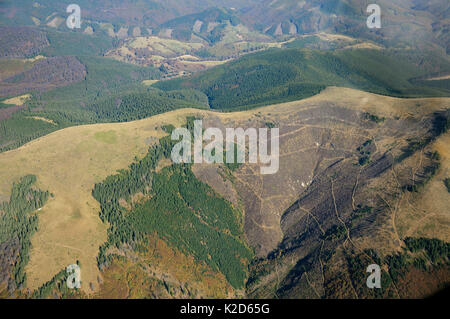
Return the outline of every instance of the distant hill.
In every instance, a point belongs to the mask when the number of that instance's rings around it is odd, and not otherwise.
[[[86,0],[80,0],[76,2],[81,8],[83,17],[88,20],[114,24],[131,25],[136,25],[142,27],[156,27],[159,25],[175,18],[200,12],[212,7],[241,8],[257,2],[259,0],[248,0],[244,1],[236,0],[187,0],[183,1],[173,0],[148,0],[144,1],[126,0],[98,0],[94,1]],[[0,13],[1,19],[5,24],[18,23],[28,25],[34,25],[32,17],[39,20],[41,24],[45,24],[58,16],[68,16],[65,12],[68,5],[74,1],[66,0],[57,1],[49,0],[40,0],[35,2],[26,0],[4,0],[0,5],[4,10]]]
[[[448,54],[450,49],[449,24],[446,19],[450,12],[450,3],[446,0],[437,0],[429,1],[409,0],[399,1],[381,0],[376,3],[381,7],[382,29],[367,29],[366,20],[369,15],[366,11],[370,1],[348,0],[307,0],[303,1],[291,0],[190,0],[186,1],[168,0],[135,1],[131,0],[103,0],[95,1],[81,0],[76,3],[82,8],[83,31],[90,33],[111,30],[107,32],[121,38],[158,32],[162,29],[173,29],[173,35],[179,39],[188,39],[193,30],[199,33],[210,32],[224,21],[229,20],[234,24],[241,23],[250,28],[275,37],[300,35],[323,31],[348,35],[353,37],[373,40],[384,45],[399,47],[412,46],[430,50],[439,49]],[[57,28],[65,31],[66,7],[73,1],[65,0],[56,2],[48,0],[34,2],[23,0],[5,0],[0,5],[0,24],[9,25],[24,25]]]
[[[441,47],[449,53],[450,38],[448,34],[449,26],[447,18],[450,12],[450,3],[446,0],[436,0],[430,1],[410,0],[400,1],[382,0],[375,2],[381,7],[382,21],[382,29],[368,29],[365,24],[369,15],[366,11],[368,5],[373,2],[354,0],[330,0],[326,1],[316,0],[299,1],[295,0],[263,0],[241,12],[241,19],[246,22],[252,24],[260,30],[273,35],[289,34],[295,30],[300,34],[304,34],[321,31],[325,31],[349,35],[354,37],[370,39],[391,46],[397,46],[412,45],[424,48],[429,45]]]
[[[169,29],[173,30],[172,36],[178,39],[188,41],[192,38],[192,35],[197,35],[211,42],[217,41],[217,37],[218,29],[223,29],[226,24],[230,23],[235,26],[240,23],[240,19],[230,10],[215,8],[211,8],[201,12],[184,16],[168,21],[159,26],[159,29]]]
[[[448,96],[450,92],[448,87],[433,88],[431,83],[424,81],[419,84],[412,84],[409,80],[427,72],[427,68],[421,68],[410,61],[397,58],[387,51],[362,49],[356,50],[329,51],[323,52],[314,50],[294,49],[275,49],[248,55],[236,61],[194,75],[190,77],[158,82],[153,86],[169,91],[174,89],[187,88],[200,90],[208,96],[211,108],[225,110],[249,108],[308,97],[318,93],[327,86],[343,86],[355,88],[386,95],[399,96]],[[442,71],[450,69],[450,65],[444,62]]]
[[[42,59],[36,62],[32,68],[16,75],[6,79],[0,83],[0,97],[19,95],[19,94],[36,90],[45,91],[78,82],[84,79],[86,75],[86,70],[84,65],[79,62],[76,58],[67,56],[68,57],[53,57],[46,59]]]

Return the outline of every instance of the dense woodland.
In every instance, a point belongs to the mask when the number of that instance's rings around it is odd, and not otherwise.
[[[355,88],[380,94],[403,97],[428,96],[448,96],[450,92],[448,87],[438,87],[425,81],[413,84],[408,80],[430,71],[424,67],[419,67],[416,63],[416,57],[411,54],[406,54],[410,59],[397,59],[389,52],[375,50],[321,51],[302,49],[273,49],[245,56],[238,60],[189,77],[159,82],[152,86],[168,91],[183,88],[191,88],[200,90],[208,96],[211,108],[222,110],[237,110],[306,98],[318,93],[327,86],[339,86]],[[442,69],[450,70],[449,62],[435,58],[436,63],[441,63]]]
[[[450,244],[437,239],[421,238],[412,238],[408,237],[403,240],[406,247],[399,253],[382,257],[373,250],[364,250],[364,252],[346,251],[346,256],[348,271],[356,292],[360,298],[404,298],[401,291],[397,289],[403,285],[401,282],[412,271],[419,270],[429,274],[438,269],[444,269],[448,266],[450,255]],[[377,264],[382,267],[381,282],[382,289],[368,289],[365,287],[366,271],[367,265],[373,263]],[[331,283],[327,287],[329,296],[333,298],[334,288]],[[387,266],[385,271],[383,265]]]
[[[29,251],[31,247],[30,239],[38,227],[38,217],[33,213],[44,205],[49,196],[49,193],[34,189],[33,185],[36,181],[36,176],[29,175],[24,177],[19,181],[13,185],[9,202],[0,203],[0,244],[17,242],[19,245],[19,254],[16,256],[0,256],[1,260],[8,260],[16,258],[13,262],[13,268],[10,273],[16,287],[24,287],[26,280],[25,267],[29,259]]]
[[[96,117],[93,121],[98,122],[116,122],[131,121],[174,110],[180,108],[197,108],[201,107],[206,108],[205,101],[196,91],[189,90],[164,93],[166,92],[150,90],[144,93],[139,92],[127,94],[113,98],[110,98],[94,104],[87,107],[87,109],[94,112]]]
[[[252,252],[244,243],[241,218],[241,213],[228,202],[219,196],[207,185],[199,181],[192,172],[190,165],[174,165],[155,172],[159,159],[168,158],[175,142],[168,136],[161,139],[159,144],[150,148],[148,154],[142,159],[130,165],[129,169],[107,178],[103,183],[95,185],[93,195],[101,204],[101,220],[109,223],[108,240],[100,249],[98,261],[100,267],[109,263],[111,256],[106,254],[108,247],[113,245],[120,248],[123,243],[138,244],[146,241],[147,235],[155,233],[172,245],[188,255],[192,255],[197,261],[205,263],[214,269],[222,272],[233,287],[238,288],[243,286],[246,275],[247,264],[252,259]],[[136,194],[141,194],[144,199],[137,202],[133,201]],[[127,209],[119,203],[124,199],[132,209]]]
[[[24,296],[36,299],[61,298],[61,299],[86,298],[83,292],[79,289],[71,289],[67,287],[68,274],[65,268],[58,273],[50,280],[34,291],[30,294]],[[81,264],[77,260],[77,265],[81,267]]]
[[[86,77],[86,70],[84,65],[79,60],[74,57],[66,56],[68,57],[52,57],[39,60],[33,64],[32,68],[16,75],[6,79],[0,82],[0,97],[15,96],[34,91],[46,91],[81,81]]]
[[[28,27],[16,27],[0,26],[0,57],[17,58],[27,58],[36,55],[45,47],[49,44],[48,40],[44,32]]]
[[[39,220],[36,211],[44,206],[50,196],[49,192],[36,189],[34,185],[36,182],[36,176],[32,175],[26,175],[17,182],[13,184],[9,201],[0,203],[0,284],[5,280],[9,291],[11,293],[26,286],[26,277],[25,268],[29,260],[29,256],[31,247],[31,238],[38,229]],[[57,296],[64,298],[79,296],[81,292],[68,288],[66,283],[67,279],[66,269],[63,269],[48,282],[44,284],[30,295],[19,290],[17,296],[36,298],[47,298]]]

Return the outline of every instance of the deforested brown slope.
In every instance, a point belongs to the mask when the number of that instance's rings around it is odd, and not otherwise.
[[[244,165],[234,173],[231,179],[235,192],[227,184],[215,178],[211,168],[198,166],[197,175],[231,200],[241,204],[245,212],[245,229],[247,238],[260,258],[253,266],[247,292],[250,297],[329,298],[339,297],[364,298],[372,296],[365,286],[365,263],[379,259],[386,271],[385,278],[395,277],[390,261],[406,247],[405,238],[412,237],[438,238],[446,242],[448,238],[450,216],[442,211],[438,214],[428,205],[412,219],[404,216],[412,211],[407,199],[420,201],[419,196],[437,182],[444,189],[440,167],[446,167],[447,157],[436,155],[434,147],[442,144],[440,135],[448,122],[449,99],[421,99],[407,100],[384,97],[348,89],[330,88],[323,93],[307,100],[274,106],[257,110],[250,116],[230,115],[228,120],[219,120],[220,116],[204,120],[216,128],[220,121],[224,127],[264,127],[269,122],[280,128],[280,171],[274,175],[260,175],[258,165]],[[429,286],[420,293],[416,287],[395,290],[395,283],[406,283],[402,276],[385,290],[383,297],[400,297],[423,296],[433,292],[448,279],[448,266],[442,266],[430,264]],[[405,277],[411,272],[427,273],[411,264],[405,264]],[[445,207],[447,197],[435,198],[435,207]],[[410,228],[419,223],[427,219],[428,226],[417,231]],[[409,223],[399,229],[399,220]],[[411,231],[406,234],[405,227]],[[362,269],[363,279],[359,277]]]

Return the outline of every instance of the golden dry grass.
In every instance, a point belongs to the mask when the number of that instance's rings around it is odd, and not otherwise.
[[[84,33],[91,35],[95,34],[94,33],[94,31],[92,27],[90,26],[88,26],[84,31]]]
[[[143,84],[147,86],[149,86],[153,84],[158,82],[158,80],[143,80],[142,83]]]
[[[52,120],[48,119],[44,117],[36,116],[31,116],[33,117],[28,117],[26,118],[30,118],[32,119],[41,121],[57,126],[57,124]]]
[[[320,32],[316,34],[319,38],[325,41],[335,41],[340,40],[345,41],[352,42],[356,41],[356,39],[345,35],[337,34],[333,34],[322,32]]]
[[[29,69],[33,66],[35,62],[41,59],[45,59],[45,57],[41,55],[37,55],[36,57],[25,59],[8,58],[0,60],[0,81],[8,78],[25,71]]]
[[[426,80],[432,81],[437,80],[443,80],[450,79],[450,75],[446,75],[445,76],[433,77]]]
[[[169,119],[173,122],[177,122],[178,114],[175,112],[168,115],[161,115],[141,121],[121,124],[108,124],[74,127],[58,131],[29,143],[18,149],[0,154],[0,193],[2,197],[9,196],[12,183],[27,174],[37,175],[39,188],[50,191],[54,195],[39,213],[39,230],[33,237],[29,263],[26,269],[28,280],[28,287],[34,289],[51,279],[55,274],[68,265],[80,260],[82,267],[82,288],[88,291],[90,282],[96,283],[99,273],[96,262],[99,247],[106,239],[106,226],[98,218],[99,203],[90,195],[94,185],[120,169],[126,168],[133,160],[135,156],[144,156],[148,147],[148,139],[153,136],[158,137],[161,133],[154,128]]]
[[[28,59],[1,59],[0,62],[0,81],[1,81],[8,78],[25,71],[31,68],[33,64],[32,63],[28,63]]]
[[[188,60],[195,61],[199,60],[199,58],[195,56],[187,54],[185,55],[183,55],[176,58],[178,60]]]
[[[210,60],[204,61],[186,61],[182,60],[181,63],[189,65],[196,65],[201,66],[208,67],[208,68],[224,64],[228,62],[229,62],[229,60],[219,61]]]
[[[32,58],[24,59],[24,61],[29,62],[35,62],[42,59],[46,59],[46,57],[41,55],[38,55]]]
[[[31,96],[30,94],[27,94],[23,95],[12,98],[5,100],[2,101],[2,103],[7,104],[20,106],[22,105],[31,98]]]
[[[133,40],[129,45],[130,47],[135,49],[142,48],[148,48],[151,50],[155,50],[160,52],[169,54],[173,53],[180,54],[185,54],[185,52],[195,49],[199,49],[205,46],[200,43],[196,43],[182,42],[177,40],[169,39],[165,39],[154,36],[149,37],[139,37]]]
[[[450,196],[444,183],[444,179],[450,177],[450,133],[446,133],[435,141],[432,147],[433,151],[439,152],[441,166],[438,172],[425,186],[418,196],[406,199],[399,208],[397,222],[399,231],[401,237],[416,237],[437,238],[447,242],[450,242]],[[416,161],[420,161],[419,154]]]
[[[422,98],[406,99],[384,96],[347,88],[329,87],[320,94],[310,98],[309,101],[318,101],[323,100],[335,101],[340,103],[351,109],[367,112],[380,116],[391,117],[411,117],[409,116],[419,117],[440,110],[450,107],[450,98]]]
[[[382,50],[383,48],[383,47],[374,43],[368,42],[364,42],[360,43],[354,44],[344,47],[344,49],[369,49]]]
[[[47,23],[47,26],[57,28],[65,21],[63,18],[59,17],[55,17],[55,18],[51,20],[51,21]]]
[[[36,26],[39,26],[40,24],[41,23],[39,19],[35,17],[31,17],[32,20]]]
[[[303,100],[283,103],[271,106],[263,107],[245,111],[222,114],[221,117],[240,120],[239,119],[250,117],[254,114],[259,112],[262,116],[270,114],[285,114],[286,116],[302,107],[307,107],[312,103],[316,103],[328,101],[337,103],[341,106],[351,109],[370,113],[382,117],[396,117],[405,118],[413,116],[420,117],[430,113],[450,107],[450,98],[426,98],[406,99],[389,97],[365,92],[354,89],[338,87],[328,87],[319,94]]]

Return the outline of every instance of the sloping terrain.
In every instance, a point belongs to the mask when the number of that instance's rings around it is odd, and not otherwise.
[[[192,70],[211,66],[223,62],[198,59],[191,55],[179,55],[179,41],[154,37],[139,37],[126,43],[145,50],[153,44],[158,51],[177,52],[168,62],[163,59],[160,69],[151,66],[141,67],[112,60],[104,57],[84,56],[82,51],[75,51],[79,56],[67,56],[15,61],[11,68],[5,68],[5,78],[0,86],[10,94],[14,92],[32,93],[31,98],[22,106],[13,106],[0,103],[2,121],[0,121],[0,150],[12,149],[35,138],[56,130],[73,125],[132,120],[183,107],[194,107],[196,102],[219,110],[244,109],[308,97],[318,93],[327,86],[334,85],[351,87],[388,95],[413,97],[422,96],[448,96],[448,80],[439,78],[432,81],[426,80],[450,71],[448,62],[443,57],[428,55],[424,57],[409,50],[393,51],[389,50],[349,49],[323,52],[318,50],[296,49],[285,50],[279,49],[248,55],[238,60],[191,77],[158,82],[149,87],[141,84],[168,76],[178,75],[178,66]],[[60,54],[65,55],[76,47],[86,48],[91,46],[94,39],[84,42],[89,36],[73,37],[74,33],[65,42],[51,41],[51,47],[59,48]],[[218,42],[218,49],[227,43],[228,39]],[[34,121],[36,117],[47,119],[52,122]],[[65,38],[64,33],[55,33],[61,39]],[[47,72],[55,66],[59,66],[55,72]],[[81,77],[81,81],[71,83]],[[326,39],[331,36],[322,34]],[[38,91],[22,92],[33,89]],[[165,91],[156,90],[155,86]]]
[[[141,32],[124,40],[121,46],[109,51],[107,55],[119,60],[139,65],[154,65],[165,69],[168,77],[178,76],[184,72],[189,73],[209,68],[248,53],[265,49],[274,46],[281,46],[282,42],[277,43],[272,38],[243,25],[232,10],[212,8],[201,12],[173,19],[148,32],[147,37],[143,37]]]
[[[22,58],[35,56],[37,54],[45,47],[49,45],[48,39],[44,33],[35,29],[26,27],[12,27],[0,26],[0,58]]]
[[[370,2],[351,0],[332,0],[324,2],[317,0],[298,1],[294,0],[263,0],[241,1],[206,0],[192,0],[181,3],[175,0],[167,1],[159,0],[138,2],[134,1],[98,1],[94,3],[84,0],[77,3],[83,10],[84,23],[83,31],[87,33],[96,33],[105,28],[107,33],[121,38],[138,35],[151,35],[152,31],[171,30],[177,39],[188,40],[192,31],[211,31],[224,19],[242,22],[248,27],[275,37],[291,36],[325,31],[343,34],[358,38],[370,39],[391,46],[399,47],[407,45],[433,50],[437,48],[448,52],[449,47],[448,24],[449,3],[445,0],[421,1],[417,0],[393,1],[384,0],[376,3],[382,8],[382,28],[376,32],[365,27],[366,20],[369,15],[366,10]],[[0,12],[4,24],[16,24],[34,26],[45,26],[65,30],[64,20],[67,16],[65,9],[71,2],[66,0],[55,3],[49,0],[33,2],[22,0],[2,1]]]
[[[238,60],[188,77],[163,81],[153,84],[153,86],[167,91],[188,88],[200,90],[208,96],[210,107],[214,109],[225,110],[249,109],[253,107],[295,100],[308,97],[316,94],[328,86],[342,86],[359,89],[379,94],[403,97],[436,96],[449,96],[449,90],[445,79],[436,85],[430,84],[434,81],[411,81],[423,74],[428,74],[435,71],[428,66],[415,64],[415,56],[407,51],[401,51],[395,54],[390,51],[367,49],[328,51],[323,51],[304,49],[274,49],[245,56]],[[437,59],[442,72],[450,69],[450,64],[444,59]]]
[[[158,77],[159,72],[152,68],[140,68],[104,58],[85,57],[55,57],[37,60],[23,71],[9,77],[11,83],[1,82],[0,86],[12,90],[23,90],[27,85],[43,91],[32,91],[32,98],[24,103],[29,107],[24,111],[15,113],[10,117],[10,111],[7,119],[0,121],[0,146],[2,150],[14,148],[42,135],[47,134],[58,129],[79,124],[85,124],[104,121],[100,120],[104,116],[108,117],[107,112],[112,109],[118,111],[116,103],[123,97],[128,96],[142,88],[141,81]],[[172,107],[179,102],[185,106],[187,102],[171,99],[165,94],[166,99],[160,95],[152,100],[164,109],[169,103]],[[152,112],[152,108],[148,104],[140,105],[139,111]],[[34,121],[34,117],[45,118],[57,124],[55,125],[41,121]],[[8,99],[4,99],[0,107],[11,108],[11,105],[4,104]],[[69,84],[50,90],[45,89],[58,85]],[[46,60],[60,62],[54,65],[50,64]],[[136,116],[136,112],[130,112],[126,116]],[[75,79],[81,79],[75,83],[70,83]],[[107,121],[119,121],[111,118]],[[16,107],[11,111],[18,111]],[[93,108],[88,110],[87,105]],[[40,67],[35,67],[39,63]],[[110,103],[106,104],[107,99]]]
[[[241,19],[270,34],[279,35],[288,34],[294,30],[300,34],[305,34],[323,31],[330,31],[358,38],[370,39],[389,46],[399,47],[409,45],[430,49],[437,47],[449,53],[448,20],[448,13],[450,9],[448,2],[444,0],[426,1],[415,0],[397,1],[376,1],[381,8],[382,22],[382,28],[375,31],[366,27],[366,20],[370,14],[366,12],[368,6],[372,2],[353,0],[332,0],[328,1],[312,0],[303,1],[289,0],[264,0],[243,12]]]
[[[448,125],[449,98],[421,99],[402,99],[385,97],[345,88],[328,88],[320,94],[308,99],[237,113],[222,114],[199,110],[184,109],[129,123],[82,126],[58,131],[15,150],[0,154],[0,198],[7,199],[13,182],[28,174],[36,175],[39,188],[53,195],[38,213],[39,227],[31,239],[30,261],[26,267],[27,287],[36,288],[48,281],[67,265],[80,260],[83,273],[83,292],[103,297],[152,296],[229,296],[243,293],[240,279],[230,276],[229,265],[216,261],[230,253],[225,250],[215,251],[213,230],[242,246],[246,242],[256,255],[249,269],[246,292],[249,297],[285,297],[306,298],[329,297],[376,297],[365,288],[365,258],[379,259],[384,269],[383,278],[392,278],[390,282],[384,282],[386,297],[418,296],[421,286],[403,285],[402,291],[394,291],[409,275],[426,276],[431,284],[423,294],[435,292],[448,278],[448,255],[429,250],[427,238],[437,238],[447,242],[449,218],[444,197],[435,197],[432,204],[443,209],[438,211],[424,203],[419,212],[411,211],[406,204],[436,188],[443,192],[447,163],[448,133],[442,135]],[[169,165],[160,151],[169,145],[167,139],[155,144],[158,138],[165,136],[169,123],[177,127],[185,124],[190,116],[203,117],[204,127],[280,127],[280,171],[274,175],[260,175],[258,165],[245,164],[232,169],[222,165],[197,165],[180,170]],[[219,211],[236,210],[243,213],[242,235],[239,228],[224,230],[209,207],[224,205]],[[220,274],[221,281],[212,283],[213,291],[192,283],[206,279],[204,271],[194,272],[189,257],[209,274]],[[188,209],[198,205],[189,188],[181,185],[191,185],[198,190],[204,189],[210,206],[199,206],[195,214]],[[203,238],[199,246],[195,240],[179,241],[179,228],[193,225],[185,230],[187,239],[192,235]],[[178,203],[179,195],[189,205],[185,208],[168,207],[167,203]],[[170,223],[170,212],[176,212],[186,224]],[[176,269],[169,266],[173,254],[182,256]],[[180,194],[167,201],[158,201],[173,192]],[[159,183],[169,186],[164,193],[157,192]],[[424,215],[432,227],[422,228]],[[145,182],[134,184],[135,176],[141,176]],[[132,238],[126,225],[134,225]],[[149,176],[145,164],[155,169]],[[395,275],[395,271],[403,271],[405,276]],[[396,260],[404,262],[399,269]],[[170,227],[161,228],[168,220]],[[148,290],[137,285],[154,287]],[[160,145],[147,151],[150,145]],[[212,259],[202,257],[206,252]],[[230,254],[227,263],[235,258]],[[415,253],[418,261],[412,262]]]
[[[86,74],[86,70],[84,65],[79,60],[74,57],[54,57],[46,59],[42,59],[36,62],[30,69],[11,77],[4,79],[0,84],[0,97],[13,96],[38,90],[41,91],[47,91],[52,89],[69,85],[69,84],[79,82],[85,78]]]
[[[247,6],[253,2],[253,0],[244,2],[236,0],[189,0],[181,2],[176,0],[155,0],[138,2],[133,0],[128,0],[124,1],[120,0],[101,0],[94,3],[88,0],[81,0],[77,3],[83,10],[83,15],[90,21],[105,21],[115,24],[125,24],[151,28],[178,17],[200,12],[212,7],[229,7],[240,8]],[[57,18],[65,17],[65,10],[72,2],[65,0],[56,3],[51,0],[42,0],[34,2],[24,0],[2,1],[1,7],[2,19],[6,23],[18,22],[24,25],[36,25],[32,18],[33,17],[41,24],[48,23]]]

